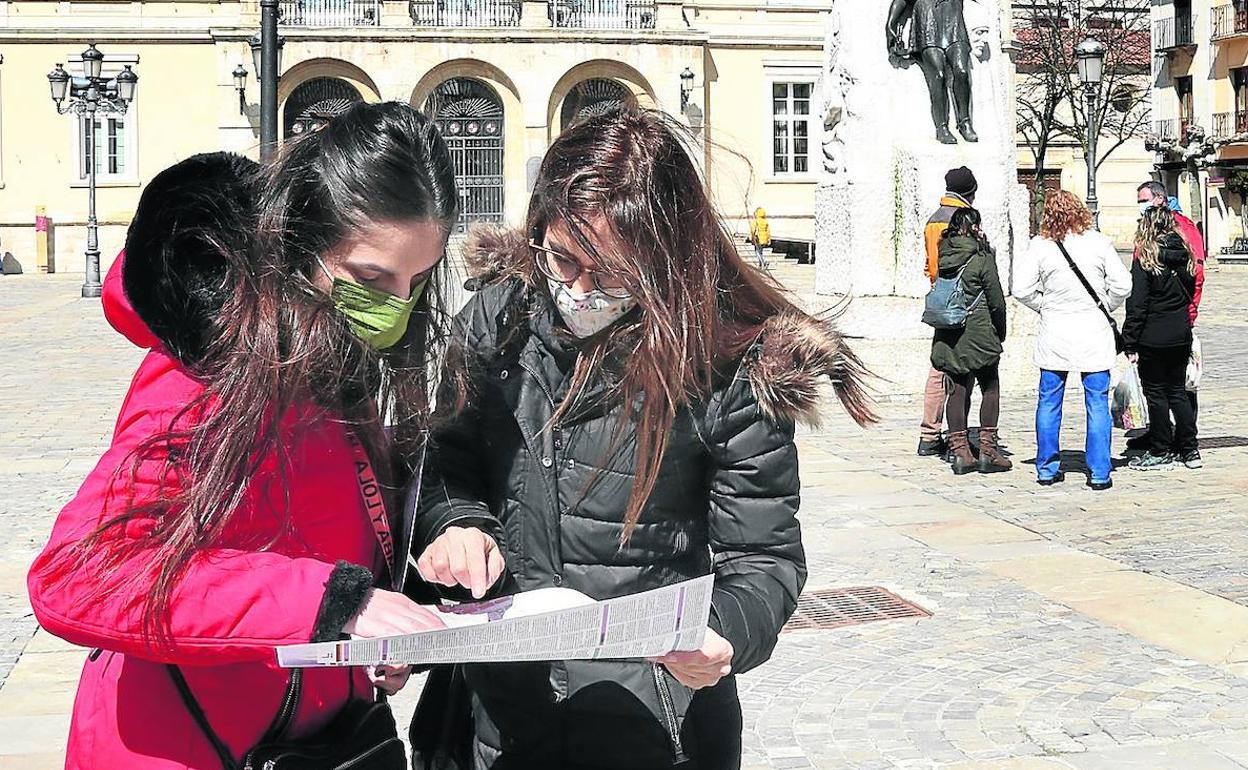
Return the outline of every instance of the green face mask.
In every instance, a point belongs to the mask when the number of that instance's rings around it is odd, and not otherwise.
[[[346,317],[354,333],[365,343],[378,350],[385,350],[396,344],[406,334],[411,314],[427,285],[428,279],[420,282],[413,290],[409,299],[405,301],[394,295],[365,286],[345,278],[333,276],[322,263],[322,267],[332,280],[330,296],[336,309]]]

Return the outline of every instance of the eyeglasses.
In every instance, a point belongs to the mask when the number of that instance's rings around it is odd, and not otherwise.
[[[586,268],[578,261],[569,256],[543,246],[531,240],[529,245],[538,271],[549,279],[567,286],[573,284],[583,274],[589,275],[595,289],[612,298],[619,299],[629,298],[632,294],[617,278],[593,269]]]

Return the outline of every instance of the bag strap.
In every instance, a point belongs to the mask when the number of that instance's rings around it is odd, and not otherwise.
[[[1070,255],[1062,242],[1059,241],[1055,243],[1070,267],[1096,305],[1105,316],[1112,328],[1117,329],[1117,323],[1101,299]]]
[[[395,546],[388,511],[382,490],[365,447],[355,434],[348,430],[348,439],[352,450],[357,482],[371,523],[385,562],[387,571],[393,573],[394,569]]]
[[[167,664],[166,667],[187,709],[198,726],[208,739],[218,756],[225,770],[237,770],[237,766],[229,749],[211,727],[200,705],[194,696],[179,667],[173,664]]]
[[[178,666],[174,664],[166,664],[166,668],[177,689],[184,704],[196,723],[212,745],[222,763],[224,770],[239,770],[228,747],[211,726],[203,710]],[[282,699],[283,706],[274,717],[259,743],[266,743],[278,739],[286,730],[293,719],[302,682],[302,669],[293,669]],[[354,695],[353,678],[349,670],[350,693]]]

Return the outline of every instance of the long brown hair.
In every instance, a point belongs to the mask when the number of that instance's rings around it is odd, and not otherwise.
[[[616,351],[627,351],[627,363],[612,395],[615,403],[638,406],[621,409],[617,440],[628,430],[635,439],[635,474],[625,512],[621,542],[628,540],[655,485],[677,410],[710,394],[716,382],[729,375],[768,319],[782,313],[801,313],[777,286],[743,261],[691,158],[688,130],[660,112],[624,108],[578,123],[559,136],[545,155],[531,198],[525,234],[540,243],[553,225],[561,225],[602,272],[617,277],[637,300],[639,311],[630,313],[606,331],[585,342],[574,368],[568,394],[552,419],[558,422]],[[839,390],[843,403],[858,422],[872,420],[869,401],[856,381]],[[522,276],[529,286],[548,293],[547,283],[530,259]],[[612,240],[623,248],[601,248],[590,228],[598,221],[604,222]]]
[[[323,410],[324,419],[342,420],[364,443],[380,479],[396,486],[411,467],[423,439],[429,405],[427,371],[441,337],[443,273],[433,275],[414,311],[405,337],[391,349],[377,353],[355,337],[326,294],[311,283],[316,258],[371,222],[439,221],[449,229],[455,218],[457,201],[450,155],[432,123],[407,104],[393,103],[357,105],[321,129],[289,143],[268,173],[253,221],[259,222],[249,248],[232,249],[206,244],[225,264],[223,290],[227,297],[207,336],[206,350],[191,372],[205,384],[203,392],[175,416],[167,430],[144,440],[129,459],[130,482],[136,481],[143,464],[158,463],[164,483],[152,499],[129,499],[122,513],[107,520],[81,544],[84,559],[117,528],[136,518],[155,521],[149,532],[124,547],[106,549],[100,571],[106,576],[127,560],[148,552],[154,583],[143,610],[143,633],[157,644],[168,642],[170,597],[192,561],[217,544],[238,515],[245,497],[272,473],[286,496],[285,476],[291,467],[288,424],[294,407],[307,404]],[[269,548],[282,534],[280,528],[240,547]],[[390,426],[392,440],[384,435],[381,414]]]
[[[1167,206],[1155,206],[1146,210],[1139,223],[1135,241],[1136,254],[1142,267],[1148,272],[1159,275],[1162,271],[1160,253],[1163,246],[1162,241],[1171,235],[1177,240],[1182,240],[1183,247],[1188,256],[1187,269],[1190,275],[1196,275],[1196,263],[1193,251],[1178,231],[1174,213]]]

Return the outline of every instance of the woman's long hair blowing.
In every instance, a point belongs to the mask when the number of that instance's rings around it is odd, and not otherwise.
[[[258,233],[248,248],[220,249],[227,299],[209,334],[206,353],[193,369],[206,389],[174,419],[168,432],[145,440],[132,457],[130,480],[136,481],[143,463],[162,463],[167,481],[153,499],[130,501],[124,513],[104,523],[84,544],[87,552],[112,530],[136,518],[153,519],[155,526],[130,549],[109,549],[104,573],[147,548],[155,549],[150,567],[157,572],[153,591],[144,609],[144,631],[158,643],[167,641],[169,600],[190,562],[220,542],[244,499],[260,500],[282,489],[256,489],[265,458],[276,455],[279,481],[292,450],[278,438],[294,404],[311,403],[325,410],[326,419],[342,419],[366,446],[380,480],[400,484],[423,441],[429,401],[426,371],[440,340],[443,275],[432,277],[413,314],[405,337],[391,349],[377,353],[355,337],[326,294],[311,284],[318,258],[371,222],[438,221],[451,228],[458,205],[450,156],[433,123],[405,103],[358,104],[321,129],[289,143],[270,171],[258,205]],[[282,534],[276,531],[268,542],[229,545],[263,550]],[[393,428],[392,439],[384,437],[379,411]],[[285,506],[272,512],[277,522],[285,518]]]
[[[677,410],[710,394],[716,379],[734,374],[726,369],[756,340],[764,322],[783,312],[800,312],[774,284],[744,263],[714,206],[683,140],[687,130],[659,112],[623,109],[583,121],[564,132],[553,144],[544,159],[530,203],[526,231],[539,244],[552,227],[561,226],[596,263],[599,270],[619,280],[636,299],[639,307],[605,332],[587,341],[575,365],[568,396],[556,410],[555,423],[568,413],[591,380],[605,367],[620,369],[613,400],[624,405],[616,440],[621,443],[628,427],[635,436],[636,473],[625,512],[621,542],[628,540],[654,487]],[[860,422],[871,419],[869,401],[857,378],[837,387],[846,409]],[[546,281],[531,261],[523,280],[545,292]],[[620,351],[627,351],[627,366],[619,366]],[[608,236],[595,244],[594,229]]]
[[[1169,208],[1162,206],[1149,208],[1140,220],[1135,241],[1136,253],[1142,267],[1148,272],[1159,275],[1162,271],[1161,250],[1165,239],[1169,236],[1182,240],[1178,232],[1176,216]],[[1193,252],[1184,239],[1183,248],[1188,252],[1187,269],[1190,275],[1196,275],[1196,264]]]

